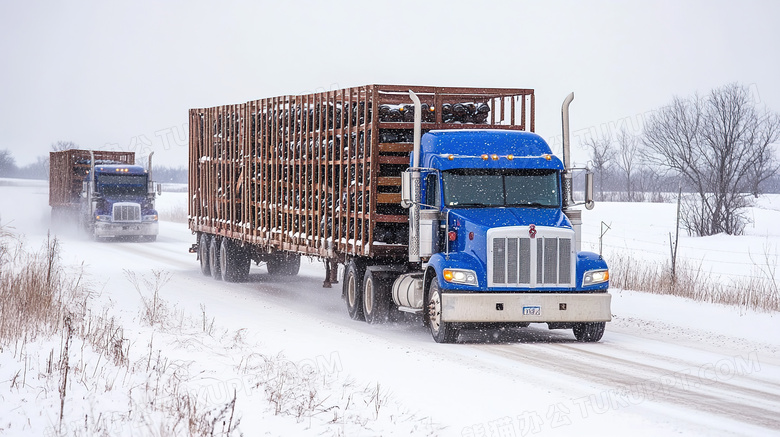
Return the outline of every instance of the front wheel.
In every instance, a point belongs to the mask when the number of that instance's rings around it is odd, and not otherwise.
[[[429,326],[432,336],[437,343],[451,343],[455,342],[458,336],[459,332],[450,322],[444,322],[442,319],[442,303],[441,290],[439,286],[438,279],[434,277],[429,286],[428,315]]]
[[[573,328],[573,332],[577,341],[584,342],[598,342],[602,337],[605,330],[606,322],[592,322],[590,323],[582,323],[576,324]]]

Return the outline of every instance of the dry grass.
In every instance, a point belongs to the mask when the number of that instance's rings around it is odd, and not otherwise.
[[[34,389],[36,404],[57,403],[57,423],[46,429],[46,435],[115,435],[120,430],[129,431],[130,435],[188,435],[193,436],[234,435],[238,419],[233,417],[235,400],[219,406],[206,406],[194,396],[188,394],[183,382],[168,370],[167,359],[158,352],[154,361],[150,345],[150,357],[140,356],[134,361],[130,356],[130,342],[124,335],[124,329],[106,310],[94,315],[89,307],[90,290],[86,287],[80,270],[74,274],[60,265],[58,239],[49,238],[39,252],[28,252],[21,241],[0,225],[0,354],[6,349],[17,361],[18,371],[10,370],[12,375],[6,396]],[[84,401],[73,397],[74,386],[82,386],[91,395],[125,389],[131,414],[96,410],[71,423],[66,413],[72,404]],[[159,323],[166,314],[164,302],[159,299],[159,290],[167,280],[166,274],[159,272],[150,280],[135,278],[138,291],[143,283],[154,293],[150,299],[144,298],[144,307],[141,314],[149,324]],[[31,345],[37,339],[58,339],[60,346],[46,353]],[[147,378],[140,363],[154,363],[145,385],[130,384],[135,377]],[[147,400],[159,398],[162,393],[177,393],[157,403]],[[35,378],[34,388],[29,384]]]
[[[754,260],[756,274],[747,278],[733,279],[727,282],[715,277],[704,271],[701,264],[694,264],[688,261],[678,261],[674,281],[672,277],[670,264],[666,262],[649,262],[624,253],[614,255],[609,259],[610,269],[610,285],[616,288],[661,294],[679,296],[699,301],[736,306],[746,310],[765,312],[780,312],[780,292],[775,274],[777,263],[768,256],[763,260]]]
[[[50,335],[62,328],[66,315],[72,314],[72,318],[79,319],[83,314],[83,305],[78,305],[78,301],[85,297],[80,285],[80,275],[74,279],[65,276],[59,262],[59,243],[57,239],[48,238],[43,248],[38,252],[31,253],[26,251],[21,241],[0,227],[0,345],[7,344],[21,338],[33,340],[40,335]]]
[[[205,371],[196,361],[172,360],[164,354],[158,336],[177,339],[185,344],[212,347],[215,342],[232,350],[247,350],[242,330],[232,334],[215,328],[214,318],[207,316],[205,306],[201,306],[201,316],[191,320],[161,297],[161,290],[170,278],[168,272],[154,271],[148,276],[125,271],[126,278],[140,295],[139,320],[153,333],[145,346],[125,336],[125,327],[105,309],[95,313],[90,306],[91,291],[80,269],[71,271],[60,265],[58,240],[49,238],[40,252],[26,252],[23,243],[0,226],[0,353],[13,354],[13,360],[0,376],[3,399],[35,397],[35,404],[28,404],[27,417],[46,427],[43,434],[54,436],[171,435],[204,436],[238,436],[241,418],[236,409],[254,389],[262,393],[270,412],[312,426],[317,422],[324,435],[343,435],[345,429],[369,431],[373,423],[381,418],[400,424],[420,424],[419,428],[436,429],[422,419],[398,409],[385,413],[391,395],[376,383],[362,387],[339,380],[340,362],[331,358],[305,364],[295,364],[281,356],[245,355],[234,369],[242,384],[218,380],[217,387],[200,387],[199,379],[189,377]],[[17,432],[42,434],[27,418],[28,424],[15,423]],[[36,407],[50,408],[52,423],[42,424]],[[116,391],[126,400],[125,407],[112,406],[110,400],[117,398]],[[212,396],[222,384],[228,396]],[[11,422],[2,422],[0,432],[8,427]]]

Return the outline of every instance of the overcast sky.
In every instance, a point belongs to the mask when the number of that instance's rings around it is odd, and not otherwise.
[[[642,115],[671,101],[674,96],[685,97],[733,82],[748,85],[759,103],[780,112],[780,1],[484,1],[268,1],[179,1],[83,2],[3,1],[0,5],[0,150],[9,148],[22,166],[47,153],[57,140],[73,141],[83,148],[126,150],[154,150],[158,164],[186,165],[186,125],[188,108],[243,102],[265,97],[376,83],[422,85],[535,88],[537,100],[537,132],[555,144],[560,138],[560,105],[568,91],[577,95],[571,107],[575,145],[585,132],[599,132],[621,121],[641,122]],[[575,158],[584,159],[585,152],[575,152]]]

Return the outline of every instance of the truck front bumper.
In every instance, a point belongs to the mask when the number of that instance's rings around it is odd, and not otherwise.
[[[475,293],[471,294],[459,293],[442,293],[442,320],[446,322],[535,322],[539,323],[552,322],[602,322],[611,320],[611,295],[607,293]]]
[[[97,237],[111,237],[134,236],[151,236],[158,235],[159,227],[158,222],[95,222],[94,235]]]

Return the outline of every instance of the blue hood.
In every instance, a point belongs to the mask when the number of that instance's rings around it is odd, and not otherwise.
[[[531,224],[538,226],[563,227],[571,227],[571,224],[561,210],[557,208],[466,208],[462,209],[450,209],[450,223],[453,224],[455,219],[461,218],[467,223],[488,228],[514,226],[527,226]]]

